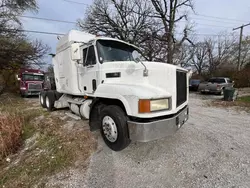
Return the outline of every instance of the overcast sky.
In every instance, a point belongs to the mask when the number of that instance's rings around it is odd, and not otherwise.
[[[232,32],[232,28],[245,24],[250,22],[250,0],[197,0],[194,1],[195,11],[199,16],[194,15],[193,13],[189,15],[191,22],[195,23],[194,31],[198,34],[197,37],[202,38],[207,36],[212,35],[218,34],[224,31]],[[79,18],[83,18],[87,5],[91,5],[92,0],[70,0],[76,2],[85,3],[83,4],[79,4],[71,2],[67,2],[63,0],[38,0],[39,8],[38,13],[28,13],[25,15],[62,20],[71,21],[75,21]],[[51,22],[26,18],[22,18],[24,29],[31,30],[43,31],[48,32],[65,33],[72,29],[77,28],[74,24]],[[51,52],[55,53],[55,48],[57,40],[55,35],[50,35],[29,33],[28,36],[32,39],[40,39],[51,47]],[[244,28],[244,35],[250,35],[250,26]],[[50,57],[46,60],[50,63]],[[239,30],[235,32],[239,32]]]

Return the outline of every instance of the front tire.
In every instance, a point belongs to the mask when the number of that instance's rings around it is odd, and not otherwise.
[[[101,134],[105,142],[109,148],[115,151],[120,151],[122,150],[128,146],[130,142],[128,128],[127,123],[127,119],[126,115],[122,109],[118,106],[112,105],[111,105],[104,107],[104,108],[101,112],[100,116],[101,116],[100,122],[100,126]]]

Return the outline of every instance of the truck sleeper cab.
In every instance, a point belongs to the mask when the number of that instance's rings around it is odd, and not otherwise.
[[[188,108],[188,77],[187,70],[176,66],[158,62],[152,62],[142,61],[142,57],[135,57],[134,52],[139,52],[138,48],[126,42],[111,38],[99,37],[86,33],[73,30],[58,41],[56,56],[53,57],[54,72],[56,85],[56,90],[52,90],[41,92],[40,97],[40,103],[50,111],[55,109],[68,107],[74,114],[84,119],[89,119],[90,130],[94,131],[100,129],[103,138],[105,142],[112,150],[117,151],[121,150],[127,147],[131,141],[136,141],[145,142],[165,137],[174,133],[188,120],[189,113]]]

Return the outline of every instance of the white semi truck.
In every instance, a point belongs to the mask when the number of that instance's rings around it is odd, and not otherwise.
[[[90,131],[100,130],[105,143],[114,151],[118,151],[127,147],[131,141],[145,142],[165,137],[174,133],[188,120],[189,113],[188,106],[188,72],[183,68],[164,63],[143,61],[139,54],[139,49],[135,46],[123,41],[117,39],[97,36],[82,32],[73,30],[59,40],[53,60],[54,73],[56,85],[56,90],[44,91],[40,93],[40,102],[42,106],[50,111],[54,109],[69,108],[74,114],[79,116],[83,119],[89,119]]]

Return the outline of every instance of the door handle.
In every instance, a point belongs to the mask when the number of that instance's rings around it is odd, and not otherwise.
[[[89,65],[91,66],[87,66],[87,68],[93,68],[95,66],[93,65]]]

